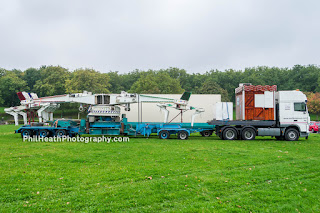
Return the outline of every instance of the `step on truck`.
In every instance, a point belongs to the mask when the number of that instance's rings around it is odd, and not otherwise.
[[[240,84],[236,91],[236,114],[237,120],[233,120],[225,116],[229,115],[233,108],[229,107],[220,108],[221,111],[216,113],[224,115],[220,120],[215,119],[207,123],[215,126],[215,132],[217,136],[224,140],[234,140],[238,139],[245,140],[254,140],[256,136],[271,136],[279,140],[295,141],[302,137],[308,138],[309,134],[309,127],[310,119],[307,107],[307,96],[298,90],[288,91],[276,91],[276,86],[254,86],[250,84]],[[230,111],[226,114],[226,110]]]

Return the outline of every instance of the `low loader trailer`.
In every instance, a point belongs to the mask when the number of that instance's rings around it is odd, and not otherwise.
[[[66,136],[73,137],[77,135],[116,135],[114,136],[123,135],[127,135],[136,136],[141,135],[149,138],[151,134],[156,134],[161,139],[169,139],[171,135],[177,135],[177,138],[183,140],[188,139],[191,133],[201,132],[199,133],[205,137],[211,136],[213,132],[213,126],[206,123],[194,123],[192,126],[191,123],[164,123],[134,122],[128,122],[127,118],[123,118],[121,122],[104,121],[100,120],[90,123],[86,119],[82,119],[80,123],[73,120],[67,120],[61,119],[54,121],[51,126],[46,126],[37,124],[35,125],[24,125],[14,132],[16,133],[20,133],[22,137],[30,137],[34,136],[43,137],[62,137]]]

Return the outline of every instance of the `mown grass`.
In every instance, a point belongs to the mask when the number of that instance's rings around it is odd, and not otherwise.
[[[13,134],[14,126],[0,126],[0,181],[0,211],[55,212],[69,211],[74,212],[104,212],[108,211],[119,212],[156,212],[160,211],[179,212],[314,212],[320,212],[319,198],[320,176],[320,135],[316,134],[309,137],[309,140],[301,139],[296,142],[277,141],[270,138],[263,138],[253,141],[223,141],[215,137],[205,138],[195,135],[184,141],[174,139],[162,140],[155,138],[131,138],[130,142],[124,143],[40,143],[22,142],[20,135]]]

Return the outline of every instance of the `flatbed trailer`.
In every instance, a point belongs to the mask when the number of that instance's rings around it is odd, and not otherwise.
[[[193,133],[199,132],[202,136],[207,137],[211,136],[213,132],[213,126],[209,124],[205,123],[194,123],[192,126],[191,123],[136,123],[135,126],[138,134],[140,134],[149,137],[152,133],[156,133],[159,137],[161,139],[167,139],[172,135],[177,135],[177,138],[180,139],[185,140],[183,139],[188,139],[188,138],[192,132]]]
[[[54,122],[52,126],[45,126],[36,124],[34,125],[24,125],[14,132],[16,133],[20,133],[22,137],[29,137],[33,136],[44,137],[53,137],[51,136],[61,137],[66,136],[73,137],[77,135],[82,135],[86,134],[93,135],[112,135],[116,136],[121,135],[127,135],[136,136],[141,135],[145,137],[150,137],[151,134],[155,134],[159,136],[160,139],[169,139],[171,135],[177,135],[177,138],[183,140],[188,139],[191,133],[201,132],[200,133],[202,136],[207,137],[211,136],[213,132],[213,126],[207,123],[194,123],[192,126],[191,123],[167,123],[145,122],[137,123],[139,122],[127,122],[126,117],[120,122],[113,122],[99,121],[91,123],[84,119],[81,120],[80,123],[75,122],[72,120],[58,120]]]

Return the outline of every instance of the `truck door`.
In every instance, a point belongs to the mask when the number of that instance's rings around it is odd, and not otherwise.
[[[294,118],[293,122],[297,124],[300,128],[302,133],[303,132],[307,132],[308,130],[308,123],[309,115],[307,110],[306,103],[304,102],[294,102]]]

